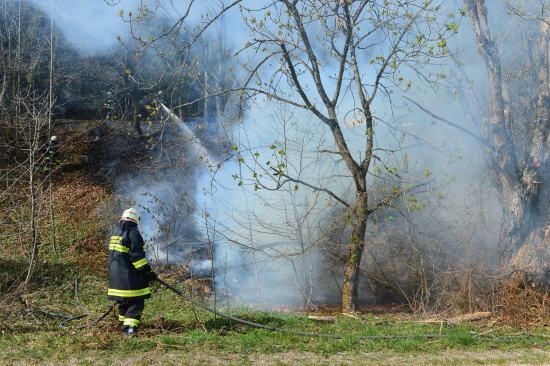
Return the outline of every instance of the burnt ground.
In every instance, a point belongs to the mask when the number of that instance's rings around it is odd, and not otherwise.
[[[188,173],[195,166],[189,157],[188,137],[184,136],[176,123],[165,121],[161,123],[149,124],[142,122],[143,136],[138,136],[132,126],[126,122],[73,120],[62,120],[57,122],[53,132],[60,138],[60,153],[64,159],[60,169],[62,173],[54,175],[54,179],[58,180],[62,179],[61,185],[71,187],[95,187],[106,192],[116,199],[132,190],[145,192],[156,189],[157,182],[161,179],[170,179],[172,190],[182,192],[193,189],[193,175]],[[113,217],[118,215],[120,210],[120,202],[102,202],[99,208],[90,208],[89,211],[102,210],[100,217]],[[190,255],[198,260],[209,259],[209,253],[200,245],[194,245]],[[107,221],[99,224],[104,231],[109,231],[113,223]]]
[[[54,128],[54,132],[60,139],[60,151],[72,159],[64,167],[63,171],[67,173],[80,169],[86,176],[100,184],[108,184],[127,174],[141,174],[148,173],[153,174],[164,169],[179,167],[186,170],[190,163],[185,161],[189,146],[188,138],[184,135],[176,122],[170,121],[162,121],[151,123],[141,121],[142,136],[138,136],[130,122],[117,121],[59,120]],[[193,127],[194,132],[199,132],[198,128]]]
[[[57,134],[61,140],[61,153],[64,157],[69,158],[68,165],[64,166],[63,173],[69,173],[80,169],[86,179],[102,185],[108,185],[115,181],[118,176],[140,168],[147,164],[147,149],[143,137],[139,138],[127,123],[107,121],[60,121],[56,126]]]

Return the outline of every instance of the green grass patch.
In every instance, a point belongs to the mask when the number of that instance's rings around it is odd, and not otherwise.
[[[507,327],[488,329],[486,324],[471,324],[448,326],[418,323],[412,318],[408,321],[392,321],[391,315],[382,318],[367,313],[353,318],[337,315],[334,322],[319,322],[308,318],[309,313],[277,313],[264,310],[238,309],[222,309],[234,317],[258,324],[288,330],[288,333],[249,326],[213,314],[160,287],[154,293],[152,299],[147,300],[139,336],[129,339],[120,334],[114,313],[98,323],[94,320],[112,305],[106,300],[103,278],[84,277],[80,299],[90,311],[90,317],[67,323],[65,329],[59,326],[64,319],[52,317],[30,308],[18,308],[7,317],[2,315],[3,329],[1,347],[11,350],[0,357],[0,364],[15,360],[28,363],[69,362],[77,356],[82,359],[81,364],[94,364],[107,355],[122,359],[159,352],[166,354],[178,353],[183,359],[208,354],[218,360],[238,354],[244,365],[251,364],[260,356],[276,358],[291,354],[295,356],[309,354],[322,361],[344,354],[352,358],[381,353],[388,353],[400,358],[417,355],[434,358],[443,352],[471,352],[490,355],[496,352],[522,352],[522,359],[537,362],[541,357],[535,350],[549,350],[550,331],[543,326],[535,327],[528,332]],[[51,281],[53,287],[28,295],[28,301],[39,304],[52,311],[73,313],[84,312],[79,306],[75,306],[74,285],[69,275],[65,280],[52,278],[52,273],[74,274],[61,266],[38,270]],[[484,359],[473,359],[470,364],[500,364],[493,356],[490,362]],[[291,333],[296,331],[311,333],[318,336],[305,336]],[[178,364],[176,360],[167,360],[165,364]],[[526,349],[534,352],[526,353]]]
[[[419,318],[411,316],[397,318],[390,314],[357,314],[354,318],[338,314],[331,314],[332,321],[327,322],[310,319],[310,315],[323,316],[322,312],[314,313],[297,311],[290,313],[238,307],[232,308],[218,307],[220,312],[260,325],[255,327],[213,313],[193,304],[157,283],[153,285],[153,297],[147,301],[138,337],[127,339],[121,335],[114,311],[99,322],[95,321],[113,305],[106,298],[106,276],[86,272],[72,262],[62,259],[37,264],[29,290],[21,296],[19,301],[0,314],[1,347],[10,351],[0,356],[0,364],[9,364],[14,360],[26,363],[47,363],[102,364],[105,358],[130,359],[136,355],[163,354],[177,353],[182,357],[212,357],[232,365],[232,355],[238,355],[244,365],[253,363],[259,357],[285,358],[292,355],[304,364],[300,355],[309,355],[306,359],[314,358],[317,365],[341,355],[352,358],[383,353],[399,358],[422,355],[428,358],[436,358],[443,353],[486,355],[486,358],[473,358],[469,364],[505,364],[506,356],[495,360],[494,352],[522,353],[520,358],[526,362],[537,362],[542,358],[538,351],[549,351],[550,330],[543,324],[525,328],[499,326],[498,321],[449,325],[437,323],[418,322]],[[5,261],[0,264],[1,269],[11,271],[21,267],[21,262]],[[183,293],[190,294],[195,283],[189,282],[174,285]],[[85,318],[68,321],[54,314],[69,316],[87,314]],[[166,364],[179,364],[176,359],[166,360]],[[440,360],[433,364],[446,365]]]

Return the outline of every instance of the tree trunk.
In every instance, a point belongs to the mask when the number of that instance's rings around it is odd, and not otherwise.
[[[484,123],[485,138],[493,147],[488,168],[493,183],[499,194],[502,207],[502,219],[498,245],[499,265],[503,268],[511,266],[533,269],[540,269],[546,254],[541,252],[543,246],[532,244],[544,241],[544,231],[548,227],[549,210],[548,205],[549,189],[545,183],[549,181],[548,162],[550,153],[548,135],[550,123],[550,105],[547,64],[547,41],[542,42],[544,59],[539,74],[541,85],[538,91],[538,99],[536,107],[536,119],[530,139],[526,141],[528,156],[521,156],[519,147],[515,145],[512,136],[518,133],[511,122],[511,114],[508,109],[509,102],[505,99],[501,75],[500,54],[495,42],[491,38],[485,4],[485,0],[464,0],[472,23],[477,43],[478,51],[486,67],[489,80],[490,108],[490,121]],[[540,247],[538,259],[530,255],[535,249],[532,245]],[[519,125],[529,126],[529,121],[517,121]],[[541,38],[545,41],[545,29]]]
[[[133,116],[133,126],[136,133],[138,137],[142,138],[142,132],[140,124],[140,120],[138,106],[138,102],[135,97],[132,97],[132,102],[134,111]]]
[[[518,188],[518,184],[512,184],[515,182],[511,182],[504,186],[501,193],[502,218],[498,244],[498,255],[500,267],[506,268],[513,262],[516,254],[525,241],[529,234],[533,228],[533,221],[534,217],[530,217],[531,208],[530,203],[521,193]]]
[[[342,312],[352,312],[357,310],[358,300],[358,290],[360,267],[361,260],[365,245],[365,238],[366,226],[368,215],[368,194],[365,192],[356,192],[356,201],[354,209],[354,228],[352,234],[351,241],[347,258],[345,265],[344,279],[342,293]]]

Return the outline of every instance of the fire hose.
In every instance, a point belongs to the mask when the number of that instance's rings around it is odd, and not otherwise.
[[[284,333],[303,336],[316,337],[340,339],[350,336],[345,336],[334,334],[316,333],[292,330],[269,326],[249,321],[226,314],[218,311],[191,298],[159,278],[156,280],[175,293],[199,307],[230,320],[257,328]],[[386,336],[362,336],[360,335],[353,337],[359,339],[396,339],[419,338],[455,338],[460,336],[454,335],[427,334],[423,335],[408,335]]]
[[[395,335],[391,336],[387,335],[373,336],[369,336],[359,335],[355,336],[308,332],[292,330],[264,325],[239,318],[220,312],[191,298],[159,278],[156,278],[158,282],[178,295],[199,307],[233,321],[257,328],[278,332],[303,336],[338,339],[351,338],[369,340],[379,340],[386,339],[390,340],[394,339],[409,339],[422,338],[426,339],[445,338],[460,338],[465,337],[460,335],[428,334],[418,335]],[[473,339],[484,341],[503,342],[509,342],[511,343],[519,341],[516,339],[480,337],[472,336]],[[550,344],[550,342],[544,342],[538,344]]]
[[[306,336],[319,337],[337,338],[341,338],[341,336],[332,334],[325,334],[306,332],[293,330],[289,330],[281,328],[269,326],[249,321],[226,314],[218,311],[191,298],[159,278],[157,278],[157,281],[180,296],[197,306],[211,312],[215,314],[236,322],[244,324],[257,328],[265,329],[278,332],[287,333]]]
[[[49,312],[41,310],[38,310],[41,312],[47,315],[54,317],[56,317],[66,319],[60,323],[60,327],[65,328],[65,324],[69,322],[89,316],[89,314],[83,314],[75,316],[68,316],[56,313]],[[105,318],[114,308],[116,303],[115,301],[107,311],[95,320],[95,322],[98,322]],[[81,325],[76,327],[76,329],[80,329],[85,327],[89,325],[87,324],[83,325]]]
[[[329,338],[336,339],[349,338],[373,340],[378,339],[407,339],[422,338],[426,339],[445,338],[460,338],[465,336],[457,335],[433,334],[411,335],[389,335],[371,336],[359,335],[355,336],[307,332],[287,329],[265,325],[238,318],[216,310],[186,295],[160,278],[157,278],[156,281],[186,300],[190,302],[196,306],[220,316],[232,321],[247,325],[256,328],[268,330],[283,333],[312,337]],[[70,317],[59,314],[42,311],[48,315],[56,317],[66,318],[60,325],[62,327],[68,322],[88,316],[87,314]],[[516,342],[516,339],[480,337],[471,336],[477,340],[499,342]],[[114,303],[105,313],[95,321],[98,322],[105,318],[114,308],[116,303]],[[75,328],[78,329],[88,326],[82,325]],[[550,342],[543,342],[547,344]]]

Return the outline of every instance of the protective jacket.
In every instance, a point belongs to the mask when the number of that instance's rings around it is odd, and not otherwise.
[[[146,299],[151,297],[151,291],[146,274],[152,270],[146,259],[145,254],[143,238],[137,228],[137,224],[129,221],[120,221],[113,233],[110,239],[109,248],[109,273],[108,300],[131,301]]]
[[[107,111],[107,116],[105,117],[109,120],[113,120],[117,119],[116,112],[115,113],[116,104],[117,104],[115,100],[111,98],[110,98],[105,101],[104,105]]]
[[[54,141],[50,141],[46,147],[44,152],[45,162],[44,170],[44,174],[46,174],[50,173],[51,168],[52,164],[60,164],[61,162],[61,158],[58,152],[58,147],[56,142]]]
[[[46,147],[44,153],[46,161],[47,160],[52,160],[59,163],[60,162],[60,155],[59,157],[57,142],[53,141],[50,141]]]
[[[109,109],[110,110],[114,109],[116,107],[116,103],[114,99],[110,98],[108,98],[105,102],[104,104],[105,108]]]

